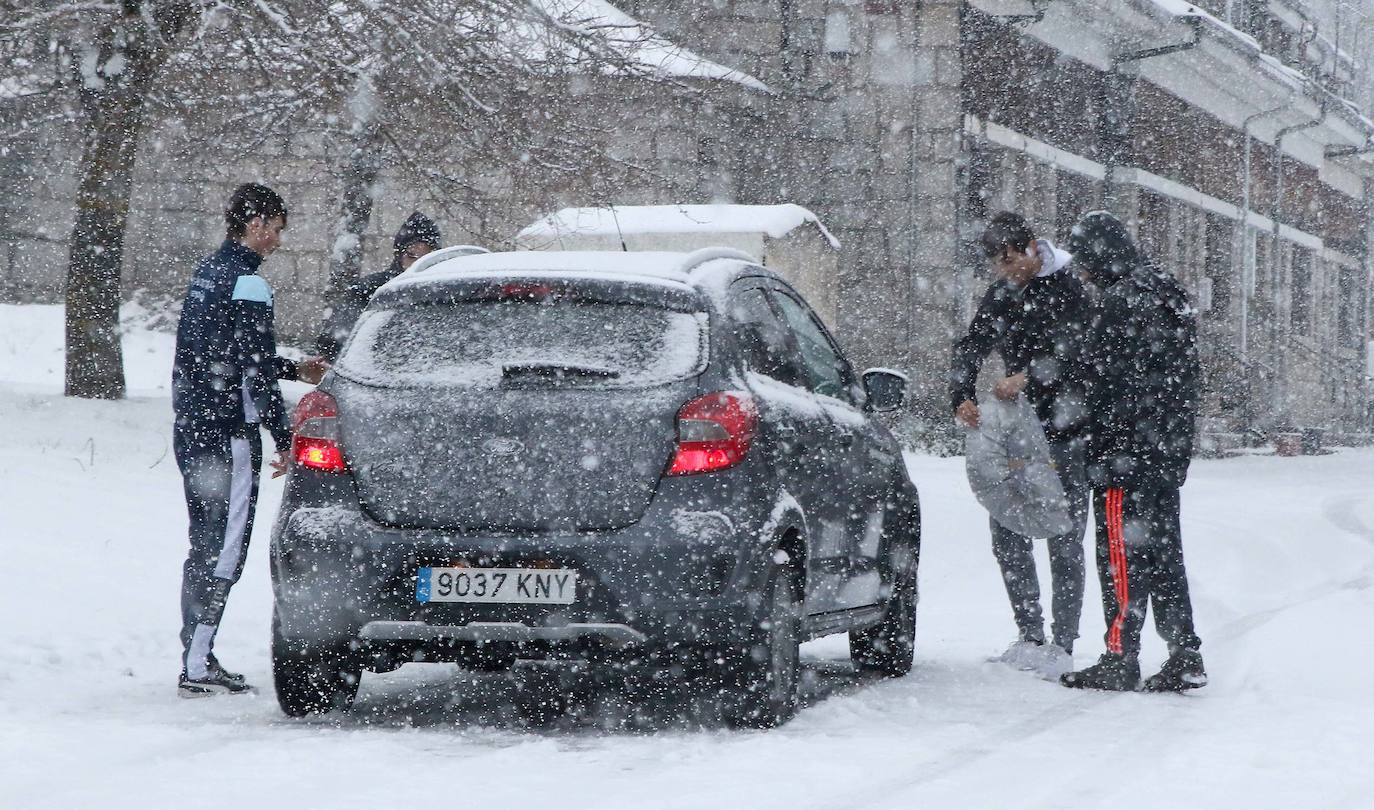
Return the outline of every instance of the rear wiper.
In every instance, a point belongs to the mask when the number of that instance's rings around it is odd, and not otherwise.
[[[599,367],[549,363],[522,364],[502,365],[502,381],[519,381],[523,380],[547,383],[555,383],[573,380],[609,380],[619,378],[620,372]]]

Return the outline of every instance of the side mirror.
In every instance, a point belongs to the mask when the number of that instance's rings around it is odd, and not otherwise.
[[[867,406],[869,410],[881,412],[893,411],[901,407],[904,401],[905,389],[909,379],[906,375],[896,370],[883,368],[872,368],[863,372],[861,376],[863,387],[867,396]]]

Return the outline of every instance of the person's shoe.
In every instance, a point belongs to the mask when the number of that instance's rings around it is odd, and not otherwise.
[[[1040,648],[1040,660],[1034,670],[1043,678],[1049,681],[1057,681],[1064,675],[1073,670],[1073,658],[1071,653],[1057,644],[1047,643]]]
[[[1097,663],[1082,670],[1066,673],[1060,677],[1060,683],[1068,688],[1089,689],[1108,691],[1133,691],[1139,686],[1140,674],[1138,660],[1111,653],[1104,653]]]
[[[1205,686],[1209,680],[1200,654],[1197,650],[1181,649],[1171,654],[1161,668],[1159,672],[1145,680],[1142,689],[1147,692],[1179,692]]]
[[[226,670],[220,663],[212,652],[207,659],[207,667],[209,671],[224,679],[229,680],[236,681],[240,683],[246,683],[246,679],[244,675]]]
[[[221,694],[237,695],[255,692],[254,688],[243,680],[227,677],[232,673],[227,673],[220,668],[209,668],[205,677],[193,679],[189,678],[184,670],[180,675],[178,683],[178,696],[182,698],[193,698],[210,697]]]
[[[1001,663],[1022,671],[1030,671],[1037,670],[1044,660],[1044,642],[1023,640],[1014,641],[1001,655],[986,659],[991,663]]]

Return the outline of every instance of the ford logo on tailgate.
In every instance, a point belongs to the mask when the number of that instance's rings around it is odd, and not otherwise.
[[[503,457],[516,455],[525,449],[523,443],[516,439],[508,437],[497,437],[485,441],[482,445],[482,449],[487,453],[493,456]]]

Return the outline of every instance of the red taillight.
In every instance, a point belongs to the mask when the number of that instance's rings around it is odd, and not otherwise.
[[[741,392],[715,392],[695,399],[682,406],[677,415],[678,443],[675,456],[667,471],[667,475],[682,475],[716,471],[731,467],[744,459],[757,432],[757,409],[753,398]]]
[[[316,390],[302,397],[293,415],[293,429],[292,457],[297,465],[314,470],[326,472],[345,472],[347,468],[338,439],[337,422],[338,411],[336,401],[329,394]]]
[[[341,450],[336,441],[320,438],[297,436],[293,439],[293,453],[298,464],[311,469],[332,472],[341,472],[346,469]]]
[[[337,418],[337,404],[333,397],[328,394],[318,390],[314,390],[303,396],[299,402],[293,414],[292,427],[292,432],[299,432],[304,422],[313,419],[330,419]]]

